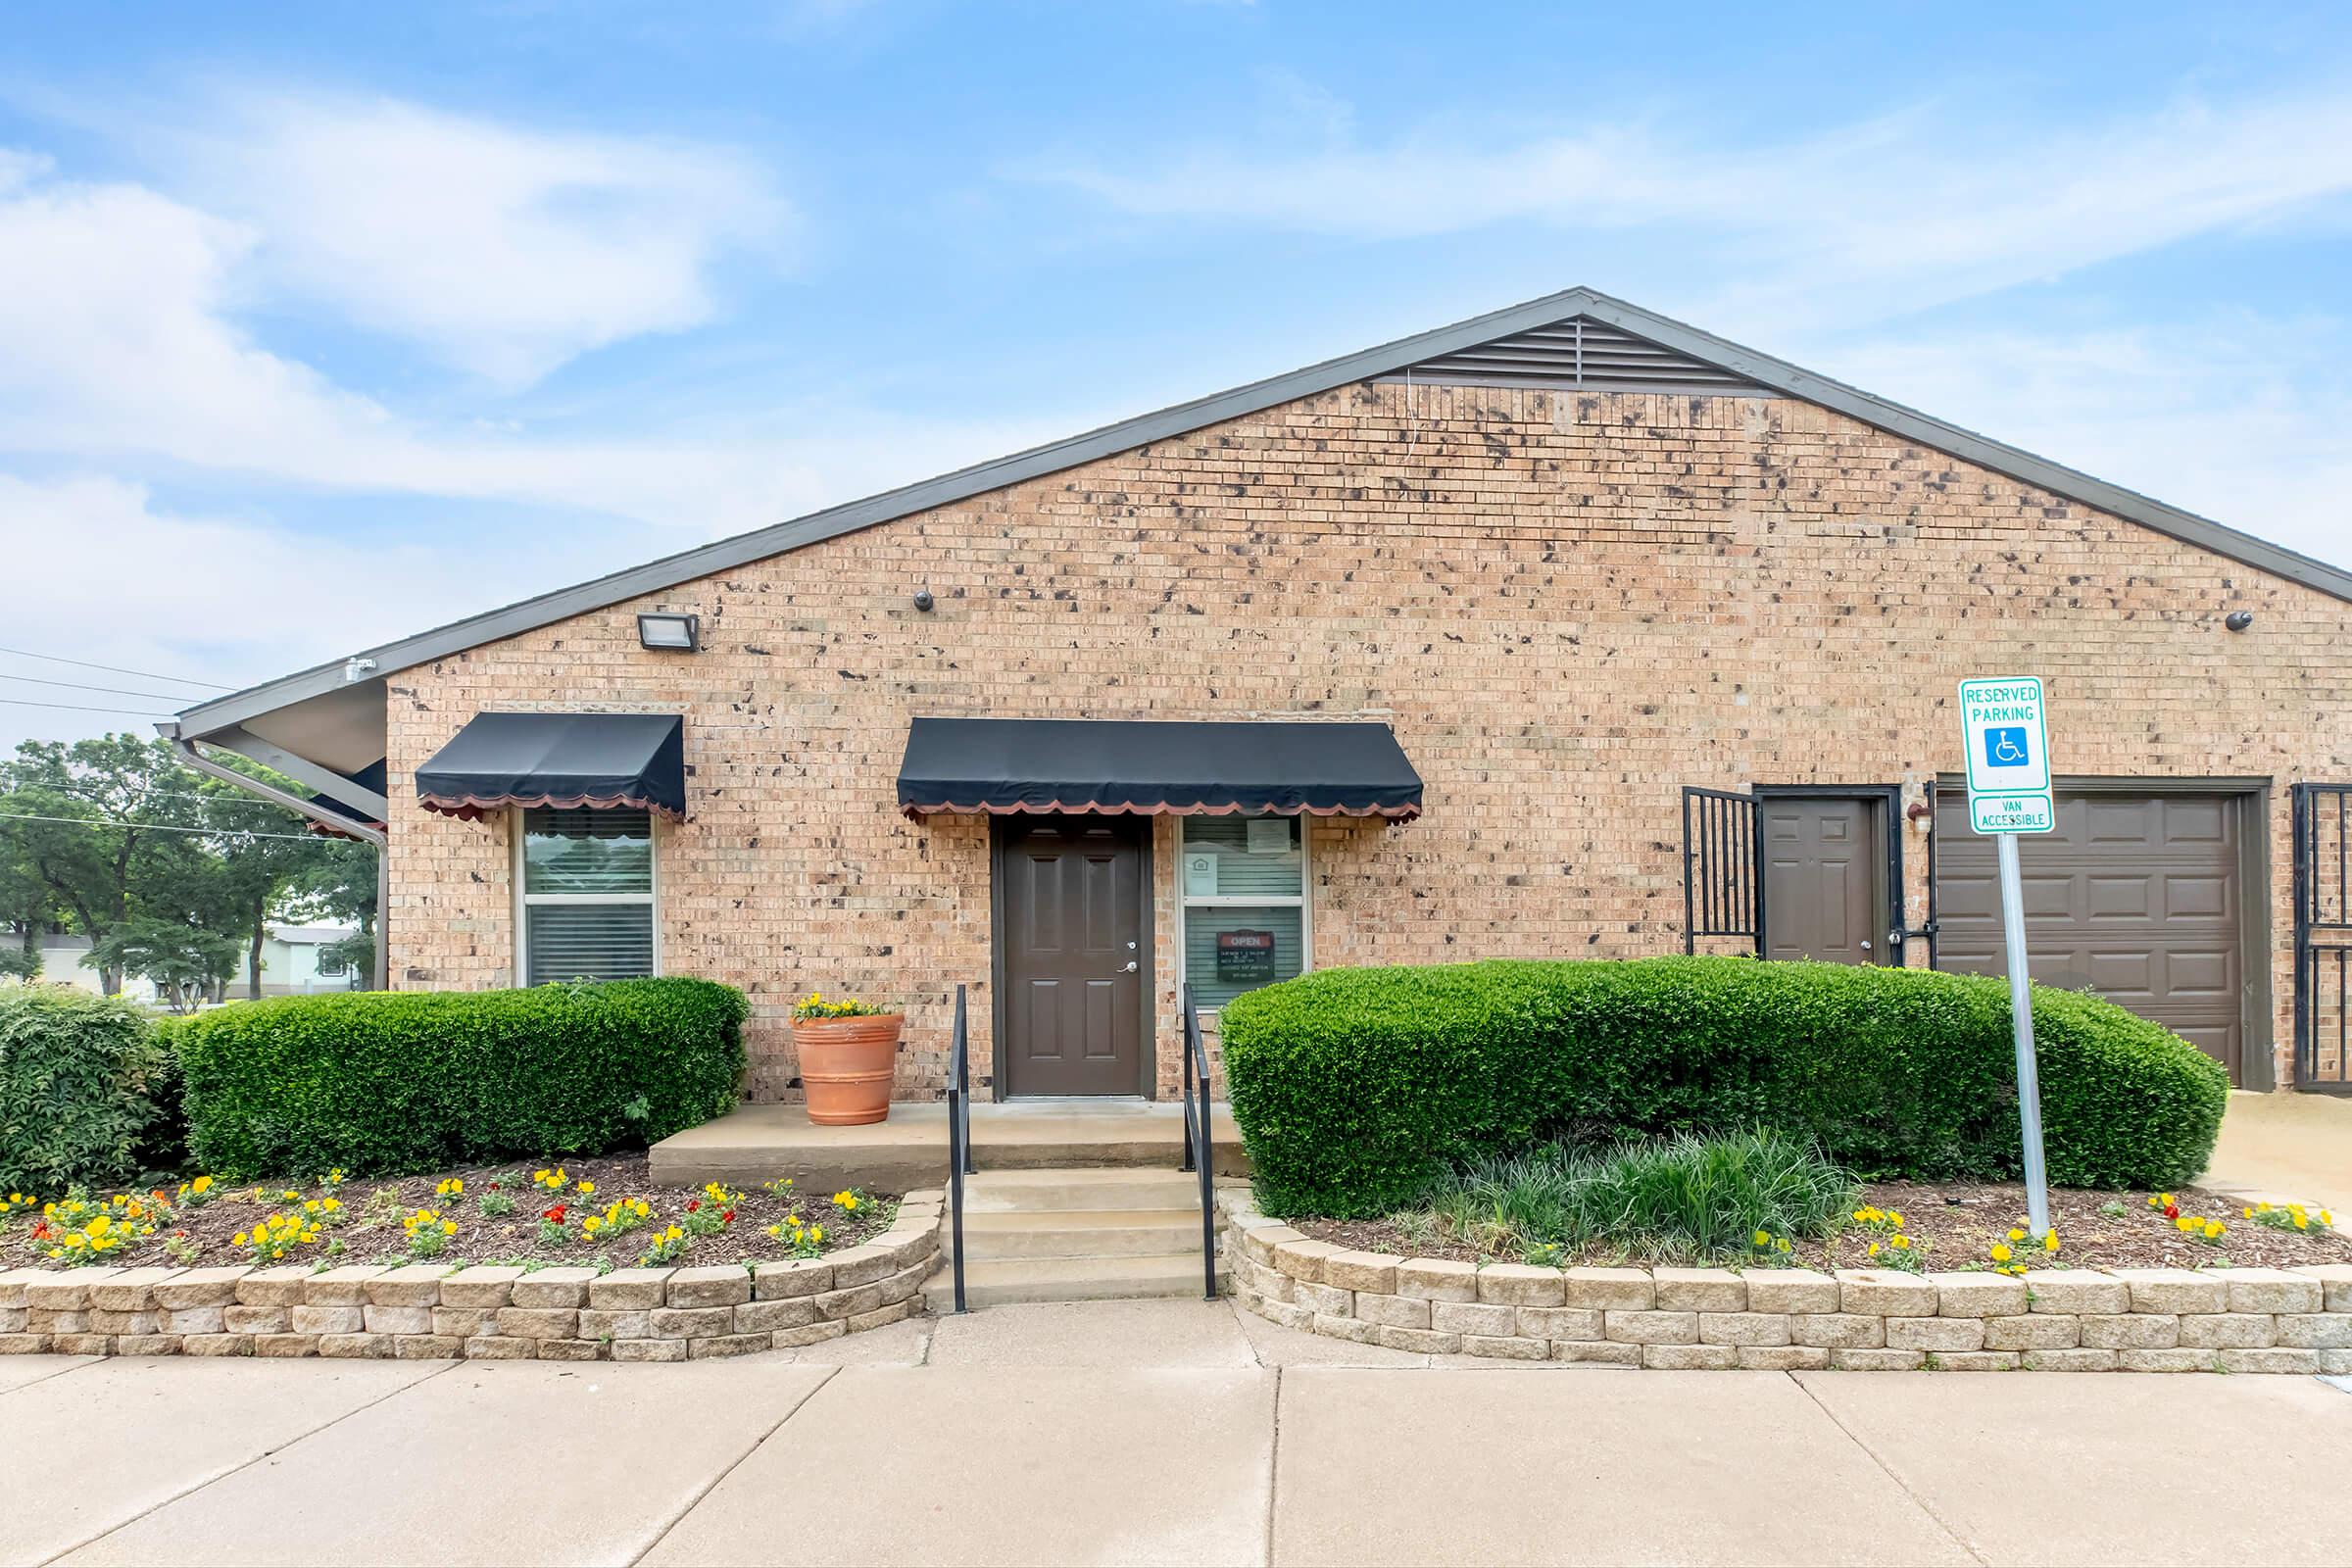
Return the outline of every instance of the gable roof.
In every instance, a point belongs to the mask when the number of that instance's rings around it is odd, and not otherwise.
[[[1581,319],[1580,336],[1597,326],[1626,362],[1670,367],[1672,372],[1631,381],[1602,377],[1569,384],[1734,394],[1758,391],[1795,398],[2351,603],[2351,572],[2057,464],[1591,289],[1578,287],[1095,429],[1068,438],[682,552],[425,631],[186,709],[163,730],[194,739],[378,674],[423,662],[736,566],[1363,380],[1427,370],[1433,380],[1487,379],[1500,351],[1551,338],[1555,363],[1546,379],[1499,377],[1506,384],[1561,384],[1555,328]]]

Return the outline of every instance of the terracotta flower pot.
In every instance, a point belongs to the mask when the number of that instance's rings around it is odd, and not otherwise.
[[[901,1013],[837,1018],[794,1020],[792,1026],[810,1122],[820,1126],[858,1125],[883,1121],[888,1115],[895,1073],[895,1056],[905,1020]]]

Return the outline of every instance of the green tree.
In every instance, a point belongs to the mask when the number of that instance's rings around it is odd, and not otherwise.
[[[54,890],[42,880],[25,851],[22,837],[8,831],[10,823],[0,819],[0,975],[28,980],[40,973],[40,936],[60,915]]]
[[[91,938],[103,991],[116,994],[125,972],[119,961],[134,954],[162,965],[172,987],[183,987],[194,971],[216,992],[235,969],[212,963],[213,944],[162,943],[162,933],[174,928],[222,938],[243,951],[250,994],[259,996],[262,946],[268,922],[290,903],[371,919],[375,886],[373,847],[304,835],[295,814],[181,765],[168,744],[125,734],[71,743],[26,741],[0,770],[0,915],[25,934],[58,917]],[[254,763],[242,769],[281,788],[299,788]],[[37,935],[27,933],[20,946],[37,952]],[[159,955],[172,950],[180,956],[167,964]]]
[[[373,974],[378,853],[371,844],[339,836],[311,834],[299,840],[261,836],[261,831],[282,834],[300,830],[301,819],[280,811],[262,831],[252,819],[254,798],[215,780],[210,787],[219,795],[220,839],[249,925],[249,994],[259,998],[263,923],[270,915],[297,911],[306,916],[355,922],[361,934],[349,942],[358,956],[345,956],[361,974]],[[300,784],[245,760],[222,759],[226,765],[290,793],[307,793]]]
[[[6,768],[0,800],[0,831],[72,924],[97,944],[156,902],[164,907],[191,903],[218,863],[202,842],[197,776],[175,764],[166,745],[123,734],[71,742],[25,741]],[[99,965],[104,993],[118,994],[122,977],[120,969]]]
[[[172,1012],[187,1012],[209,996],[234,971],[240,955],[238,942],[221,932],[149,916],[133,916],[115,927],[86,954],[81,962],[106,972],[148,979]]]

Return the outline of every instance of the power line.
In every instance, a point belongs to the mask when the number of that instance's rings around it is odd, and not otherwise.
[[[168,681],[173,683],[207,687],[226,691],[235,689],[220,683],[181,677],[43,654],[12,648],[0,647],[0,653],[112,672]]]
[[[223,830],[211,828],[178,826],[162,823],[103,821],[84,818],[52,816],[27,813],[0,812],[0,819],[30,820],[107,830],[140,830],[207,834],[220,837]],[[230,830],[245,838],[262,838],[308,842],[317,842],[317,836],[310,834],[290,834]]]
[[[245,795],[223,792],[217,794],[161,790],[144,790],[138,795],[141,800],[170,798],[199,801],[218,805],[246,806],[277,810],[292,811],[292,808],[281,806],[275,802]],[[48,787],[35,784],[22,787],[36,788]]]
[[[212,805],[255,808],[299,814],[292,808],[281,806],[275,802],[248,796],[213,795],[185,792],[147,790],[138,793],[138,804],[169,799],[196,801]],[[102,809],[111,809],[109,803],[89,795],[35,781],[7,786],[0,784],[0,795],[39,792],[65,796]],[[5,772],[6,764],[0,762],[0,774]]]
[[[0,679],[11,679],[37,684],[64,687],[74,690],[148,697],[175,701],[187,700],[186,695],[118,688],[23,675],[0,670]]]
[[[21,699],[0,698],[0,703],[48,709],[86,711],[129,714],[154,718],[161,718],[174,716],[169,712],[129,710],[117,707],[103,707],[87,705],[38,702]]]

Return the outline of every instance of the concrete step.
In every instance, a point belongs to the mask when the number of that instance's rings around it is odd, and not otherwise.
[[[1021,1302],[1199,1297],[1202,1292],[1201,1258],[1196,1250],[1127,1257],[1007,1259],[965,1263],[966,1305],[976,1307]],[[925,1307],[936,1316],[954,1311],[952,1265],[944,1265],[924,1285]],[[1229,1288],[1228,1267],[1220,1260],[1218,1275],[1220,1295]]]
[[[1163,1166],[1159,1168],[1045,1168],[980,1171],[964,1178],[965,1215],[996,1212],[1026,1213],[1071,1211],[1190,1209],[1197,1218],[1199,1207],[1198,1175]]]
[[[1028,1212],[966,1212],[964,1223],[965,1255],[972,1261],[1023,1258],[1077,1258],[1165,1254],[1200,1246],[1200,1216],[1198,1208],[1117,1208]]]
[[[713,1180],[742,1188],[789,1176],[805,1191],[831,1191],[854,1186],[884,1194],[942,1185],[947,1174],[947,1107],[936,1102],[895,1102],[886,1121],[855,1127],[816,1127],[800,1104],[750,1104],[656,1143],[650,1154],[652,1180],[658,1185],[692,1188]],[[1181,1105],[1169,1102],[1054,1100],[977,1103],[970,1111],[975,1165],[992,1174],[1041,1167],[1106,1167],[1174,1170],[1180,1161],[1183,1135]],[[1218,1104],[1215,1110],[1215,1167],[1222,1176],[1247,1175],[1247,1158],[1228,1109]]]

